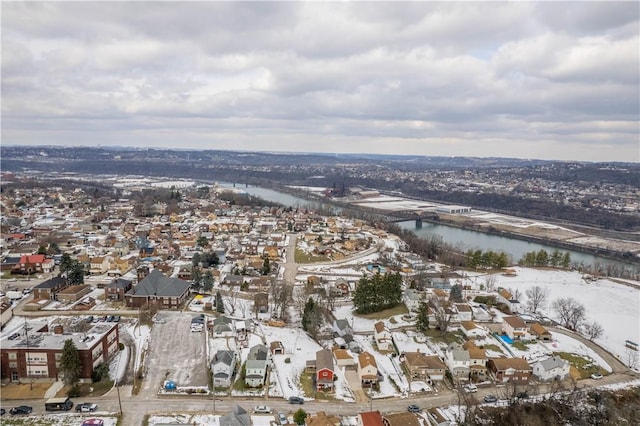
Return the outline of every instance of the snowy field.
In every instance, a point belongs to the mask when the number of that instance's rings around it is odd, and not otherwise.
[[[587,322],[594,320],[601,324],[605,332],[596,342],[610,351],[628,365],[628,352],[625,348],[625,341],[630,340],[640,344],[640,290],[636,287],[619,284],[607,279],[600,279],[593,282],[584,280],[579,272],[550,270],[539,270],[516,267],[517,276],[509,277],[498,274],[494,276],[496,280],[496,286],[522,291],[521,303],[527,304],[526,290],[536,285],[541,287],[549,292],[547,305],[540,310],[552,319],[559,319],[550,307],[554,299],[570,297],[575,299],[585,306]],[[484,281],[478,278],[478,283]]]

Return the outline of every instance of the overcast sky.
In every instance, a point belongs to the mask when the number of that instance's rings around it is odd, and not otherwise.
[[[489,156],[596,161],[640,161],[639,122],[640,41],[639,2],[441,3],[390,3],[160,2],[2,2],[2,144],[106,145],[306,152],[361,152],[458,156]]]

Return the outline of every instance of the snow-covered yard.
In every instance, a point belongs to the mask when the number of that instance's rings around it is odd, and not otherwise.
[[[548,291],[549,295],[547,305],[540,310],[551,318],[558,319],[556,314],[550,307],[552,302],[556,299],[570,297],[575,299],[585,306],[587,321],[594,320],[601,324],[605,332],[595,341],[610,351],[628,365],[629,361],[629,351],[625,346],[625,341],[630,340],[640,344],[640,288],[616,283],[608,279],[600,279],[596,281],[586,281],[580,273],[575,271],[541,270],[516,267],[516,277],[508,277],[500,274],[494,275],[497,287],[519,289],[522,293],[521,303],[526,304],[527,300],[526,290],[534,286],[539,286]],[[631,354],[636,356],[636,367],[640,362],[640,353]]]

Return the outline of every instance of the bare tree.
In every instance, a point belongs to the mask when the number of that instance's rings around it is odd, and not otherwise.
[[[568,297],[566,298],[560,298],[555,300],[552,304],[552,308],[557,314],[562,325],[573,330],[577,330],[578,326],[585,320],[585,307],[573,298]]]
[[[587,323],[583,325],[583,334],[591,341],[592,341],[598,338],[603,334],[604,330],[600,324],[594,320],[593,322]]]
[[[443,337],[446,333],[450,322],[452,317],[452,312],[448,301],[445,301],[437,297],[433,297],[431,300],[433,309],[431,309],[433,313],[436,324],[436,327],[440,332]]]
[[[509,292],[515,300],[520,300],[522,296],[522,293],[520,289],[516,289],[510,288],[508,290]]]
[[[272,307],[272,314],[279,318],[284,319],[288,307],[292,299],[292,285],[279,280],[271,284],[270,292]]]
[[[638,367],[639,363],[639,358],[638,351],[628,347],[626,347],[625,352],[625,362],[628,367],[632,369],[636,369]]]
[[[227,293],[227,297],[224,301],[226,308],[226,312],[230,315],[234,315],[235,312],[237,308],[237,303],[239,292],[238,290],[229,290]]]
[[[527,305],[531,312],[536,313],[538,309],[544,307],[548,298],[549,291],[537,285],[526,290],[525,293],[528,298]]]
[[[487,292],[493,292],[495,288],[496,282],[496,278],[494,275],[490,275],[485,278],[485,287]]]

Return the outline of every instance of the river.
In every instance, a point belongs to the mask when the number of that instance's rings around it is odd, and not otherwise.
[[[421,229],[416,229],[414,220],[397,223],[401,228],[410,230],[420,237],[428,237],[435,235],[442,237],[443,241],[456,246],[462,247],[465,251],[471,249],[503,251],[509,255],[514,263],[519,261],[525,253],[543,249],[549,252],[555,251],[556,247],[526,241],[519,239],[495,235],[439,224],[424,222]],[[328,204],[308,200],[270,189],[236,184],[236,188],[254,196],[270,201],[293,207],[308,207],[313,208],[319,205],[336,208]],[[637,274],[640,267],[636,265],[576,251],[559,248],[562,253],[569,251],[572,264],[583,265],[597,265],[615,264],[629,271],[633,271]],[[225,187],[231,187],[234,185],[227,183],[219,184]]]

